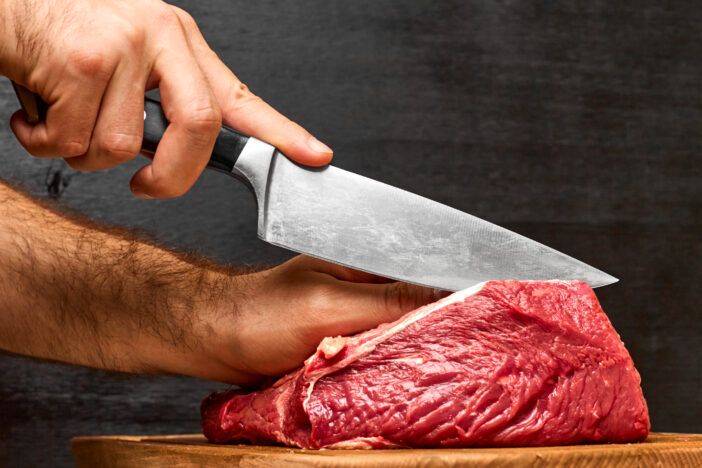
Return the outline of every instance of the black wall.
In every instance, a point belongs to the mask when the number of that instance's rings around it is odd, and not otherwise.
[[[551,2],[550,7],[527,1],[233,1],[190,1],[177,2],[197,18],[205,35],[224,61],[256,92],[336,150],[336,165],[420,194],[497,223],[552,246],[619,277],[621,282],[597,291],[604,308],[627,345],[642,376],[654,431],[702,432],[702,324],[702,235],[702,4],[681,1],[681,7],[648,0],[632,2]],[[197,432],[199,400],[221,385],[189,378],[124,376],[0,355],[0,466],[71,465],[69,437],[87,434],[146,434]],[[0,177],[21,182],[39,197],[58,188],[65,203],[103,221],[145,228],[169,244],[190,248],[229,264],[283,261],[290,254],[256,241],[254,203],[244,187],[219,174],[205,174],[189,194],[176,200],[146,201],[133,198],[128,189],[129,176],[145,161],[139,160],[104,173],[75,173],[62,163],[28,158],[4,124],[0,132]],[[16,107],[8,81],[0,83],[0,118],[5,122]]]

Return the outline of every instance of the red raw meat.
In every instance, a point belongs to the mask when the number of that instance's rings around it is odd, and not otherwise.
[[[398,320],[352,337],[325,338],[303,367],[281,378],[270,387],[244,395],[235,391],[214,394],[205,400],[201,407],[203,432],[213,442],[281,443],[306,448],[349,448],[533,446],[572,444],[591,441],[626,442],[645,440],[650,428],[647,408],[640,385],[640,377],[629,355],[590,287],[584,282],[558,281],[492,281],[472,287],[409,313]]]

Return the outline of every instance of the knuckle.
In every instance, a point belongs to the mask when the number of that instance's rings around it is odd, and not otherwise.
[[[404,313],[417,307],[419,300],[416,290],[406,283],[398,282],[391,284],[386,288],[384,298],[384,303],[386,311],[391,314]]]
[[[261,98],[253,93],[245,84],[239,81],[235,81],[229,88],[227,95],[228,110],[231,112],[235,112],[239,111],[243,108],[250,105],[255,102],[264,102]]]
[[[165,4],[162,8],[161,7],[156,15],[156,20],[159,25],[163,28],[167,29],[171,29],[175,28],[180,29],[182,28],[182,24],[179,16],[177,12],[171,7]]]
[[[180,8],[175,6],[170,6],[179,19],[182,25],[188,30],[198,30],[197,24],[193,17],[188,13],[184,10]]]
[[[125,21],[121,27],[121,34],[123,42],[127,44],[131,50],[141,50],[146,42],[146,33],[144,29],[139,27],[134,23]]]
[[[98,152],[109,159],[120,162],[130,160],[137,156],[140,150],[141,145],[140,138],[136,135],[121,133],[110,133],[103,138],[98,145]]]
[[[253,99],[261,99],[253,93],[244,82],[239,81],[232,86],[232,94],[235,99],[246,99],[244,98]]]
[[[214,135],[218,132],[222,124],[222,116],[220,110],[215,105],[210,103],[205,105],[195,106],[182,120],[185,131],[193,135],[201,135],[207,137]]]
[[[56,156],[60,157],[69,158],[82,155],[88,151],[89,147],[89,139],[82,140],[73,140],[63,141],[56,144],[55,147]]]
[[[63,138],[59,135],[52,135],[55,131],[49,132],[51,134],[28,140],[19,140],[29,153],[35,156],[45,158],[69,158],[83,155],[87,153],[90,145],[90,136],[75,135]]]
[[[400,283],[394,283],[385,288],[384,301],[384,310],[388,312],[394,312],[401,309]]]
[[[105,53],[102,52],[97,49],[90,46],[83,46],[74,50],[68,54],[67,61],[67,65],[74,74],[84,77],[99,78],[105,78],[109,77],[110,71],[110,62]]]

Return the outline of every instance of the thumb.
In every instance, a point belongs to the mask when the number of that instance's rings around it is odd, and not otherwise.
[[[291,121],[250,91],[218,57],[209,47],[192,18],[181,9],[174,8],[180,18],[191,46],[195,52],[201,70],[205,74],[222,112],[223,123],[242,132],[269,143],[276,147],[291,159],[301,164],[313,166],[324,166],[332,160],[333,152],[328,146],[322,143],[299,125]]]

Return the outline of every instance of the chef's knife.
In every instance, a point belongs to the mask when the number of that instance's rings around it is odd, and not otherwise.
[[[314,168],[297,165],[271,145],[223,126],[217,139],[208,167],[239,179],[253,192],[258,205],[258,235],[262,240],[284,248],[389,278],[451,291],[459,290],[486,280],[540,280],[557,279],[586,281],[594,288],[618,281],[614,277],[553,249],[484,220],[414,194],[332,166]],[[143,148],[147,152],[154,152],[168,124],[159,102],[146,97]],[[46,106],[39,98],[15,86],[23,106],[33,120],[41,119]]]

